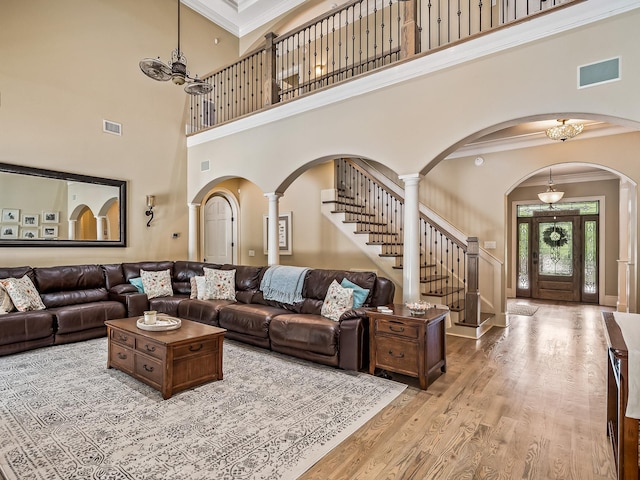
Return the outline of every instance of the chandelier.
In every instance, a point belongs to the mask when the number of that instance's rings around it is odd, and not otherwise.
[[[546,130],[547,137],[553,140],[560,140],[564,142],[565,140],[576,137],[578,135],[583,131],[584,125],[577,123],[571,124],[567,124],[567,119],[560,119],[557,121],[562,123],[552,127]]]
[[[213,89],[211,85],[195,76],[195,78],[190,77],[186,67],[186,59],[180,48],[180,0],[178,0],[178,39],[177,48],[172,52],[170,60],[166,63],[162,62],[159,57],[157,59],[151,58],[146,58],[140,61],[139,65],[143,73],[154,80],[161,81],[165,81],[172,80],[175,85],[184,85],[186,82],[185,91],[191,95],[201,95],[209,93]]]
[[[557,202],[563,198],[564,192],[560,191],[556,191],[551,175],[551,170],[550,168],[548,185],[546,191],[538,194],[539,199],[543,202],[549,204],[550,208],[552,204]]]

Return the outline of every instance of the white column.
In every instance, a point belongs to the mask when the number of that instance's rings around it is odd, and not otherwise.
[[[403,302],[412,302],[420,300],[421,295],[420,288],[420,265],[419,224],[419,186],[422,176],[416,173],[416,174],[403,175],[399,177],[404,183],[405,196],[404,205],[403,272]]]
[[[268,265],[279,265],[279,237],[278,233],[279,221],[279,198],[283,194],[275,192],[263,194],[269,200],[268,213],[268,230],[267,235],[268,261]]]
[[[632,188],[628,181],[621,180],[619,190],[619,231],[618,276],[618,280],[617,311],[625,312],[629,312],[629,305],[628,301],[629,295],[629,277],[628,273],[629,265],[629,228],[631,219],[630,216],[630,188]],[[600,282],[600,288],[602,288],[602,282]]]
[[[105,240],[104,235],[105,217],[103,216],[96,216],[96,224],[97,236],[97,240]]]
[[[200,261],[198,249],[200,240],[198,232],[199,230],[199,221],[200,203],[189,203],[188,208],[189,212],[188,217],[188,259],[191,261]]]
[[[76,226],[77,220],[69,220],[68,225],[68,239],[71,240],[75,240],[76,228]]]

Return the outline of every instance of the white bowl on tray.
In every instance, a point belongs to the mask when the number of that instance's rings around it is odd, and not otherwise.
[[[146,324],[144,317],[139,317],[136,323],[137,327],[143,330],[152,331],[165,331],[177,329],[181,327],[181,320],[177,318],[166,315],[160,314],[162,315],[157,315],[155,324]]]

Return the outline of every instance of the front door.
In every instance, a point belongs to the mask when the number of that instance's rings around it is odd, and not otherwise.
[[[233,264],[233,248],[234,244],[233,235],[233,214],[231,206],[228,200],[222,196],[214,195],[206,202],[204,210],[204,260],[209,263],[228,264]]]

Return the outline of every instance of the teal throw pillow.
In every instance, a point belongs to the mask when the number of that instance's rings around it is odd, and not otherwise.
[[[141,277],[137,277],[135,278],[131,278],[128,282],[135,286],[139,293],[144,293],[144,290],[142,281]]]
[[[353,308],[359,308],[363,306],[368,296],[370,291],[369,289],[365,289],[354,283],[345,278],[341,281],[341,286],[344,288],[350,288],[354,290],[353,297]]]

